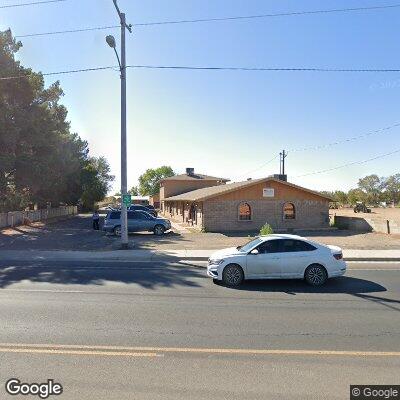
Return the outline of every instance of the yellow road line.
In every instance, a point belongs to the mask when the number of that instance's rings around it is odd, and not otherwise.
[[[74,355],[107,356],[115,356],[138,357],[161,357],[162,355],[154,353],[148,352],[107,351],[85,350],[60,349],[40,348],[24,348],[0,348],[0,353],[27,353],[50,354]]]
[[[160,356],[160,353],[181,353],[214,354],[229,354],[252,355],[289,355],[312,356],[343,356],[366,357],[370,356],[381,357],[400,357],[400,351],[358,351],[336,350],[307,350],[285,349],[240,349],[218,348],[161,347],[135,347],[113,346],[70,345],[52,344],[34,344],[0,343],[0,352],[11,352],[61,354],[107,355],[124,356],[136,356],[151,357]]]

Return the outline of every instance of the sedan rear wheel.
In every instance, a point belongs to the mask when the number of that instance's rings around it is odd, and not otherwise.
[[[305,272],[305,279],[307,283],[313,286],[320,286],[324,284],[327,280],[328,278],[327,273],[324,267],[322,266],[317,264],[313,264],[308,267]]]
[[[227,286],[234,287],[238,286],[243,282],[244,278],[243,270],[240,266],[235,264],[231,264],[231,265],[226,266],[223,271],[222,277],[223,283]]]
[[[162,225],[156,225],[154,228],[154,234],[158,236],[159,236],[163,235],[165,231],[165,227]]]
[[[121,226],[116,226],[114,229],[114,235],[119,236],[121,236]]]

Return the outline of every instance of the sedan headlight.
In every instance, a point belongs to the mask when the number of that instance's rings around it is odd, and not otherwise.
[[[208,265],[209,263],[209,265],[213,265],[217,266],[222,264],[225,260],[223,259],[209,259]]]

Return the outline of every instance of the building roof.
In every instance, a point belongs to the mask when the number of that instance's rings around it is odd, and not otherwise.
[[[232,192],[237,190],[255,185],[262,182],[273,181],[316,195],[324,199],[331,201],[332,199],[318,192],[298,186],[294,184],[271,177],[265,177],[267,178],[256,179],[247,181],[231,183],[232,184],[221,185],[203,188],[188,192],[178,195],[166,198],[165,201],[199,201],[204,200],[224,194]]]
[[[131,199],[132,201],[136,200],[143,201],[149,200],[150,196],[133,196],[132,194]]]
[[[177,175],[162,179],[161,182],[166,181],[172,181],[178,180],[180,181],[185,180],[188,181],[199,180],[216,181],[227,182],[231,181],[228,179],[217,177],[210,176],[196,173],[195,173],[191,174],[183,174]]]

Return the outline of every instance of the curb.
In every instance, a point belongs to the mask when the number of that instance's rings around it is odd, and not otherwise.
[[[144,251],[141,250],[137,253],[129,251],[104,251],[100,253],[87,251],[88,252],[72,251],[4,251],[0,252],[1,261],[5,261],[10,262],[14,261],[31,262],[83,262],[156,262],[160,262],[199,261],[203,262],[208,261],[210,255],[210,251],[190,251],[186,250],[182,251],[178,251],[170,250],[170,252]],[[349,262],[400,262],[400,258],[397,252],[390,254],[381,254],[371,251],[370,254],[357,254],[344,257],[344,261]]]
[[[383,257],[368,258],[358,257],[360,258],[351,257],[349,258],[344,258],[344,261],[351,262],[359,261],[372,262],[400,262],[400,258],[381,258]]]

